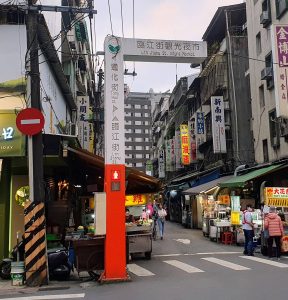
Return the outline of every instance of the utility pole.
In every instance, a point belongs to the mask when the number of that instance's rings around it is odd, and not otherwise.
[[[26,283],[29,286],[37,286],[48,283],[48,276],[46,244],[46,223],[45,219],[43,165],[43,155],[42,132],[32,136],[28,136],[28,154],[29,176],[30,200],[26,204],[24,213],[25,229],[25,249]],[[25,62],[28,69],[28,99],[29,107],[37,109],[41,111],[40,92],[40,82],[38,44],[38,12],[28,10],[26,17],[27,47],[27,56],[29,63]],[[33,0],[29,0],[27,4],[32,5]]]
[[[39,286],[48,283],[48,266],[47,257],[46,234],[45,207],[44,203],[45,199],[44,194],[43,163],[43,155],[42,134],[41,132],[33,136],[28,136],[28,154],[29,176],[30,200],[26,203],[24,212],[25,234],[25,261],[26,285],[31,286]],[[89,8],[84,8],[57,6],[52,6],[34,5],[35,0],[28,0],[28,5],[18,5],[18,7],[26,10],[27,55],[29,63],[25,62],[28,75],[28,82],[27,86],[29,107],[37,109],[41,111],[40,86],[39,60],[38,29],[38,20],[39,12],[44,11],[66,12],[75,13],[89,13],[90,17],[97,13],[93,8],[92,1],[89,1]]]

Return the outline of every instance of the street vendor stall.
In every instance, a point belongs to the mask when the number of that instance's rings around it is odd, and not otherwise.
[[[282,217],[281,218],[284,230],[284,234],[282,238],[281,245],[281,249],[282,253],[288,253],[288,188],[286,187],[268,187],[264,188],[264,203],[265,205],[263,211],[264,214],[269,212],[269,207],[274,205],[277,209],[278,214]],[[263,255],[267,254],[266,248],[267,250],[267,240],[265,239],[264,234],[262,234],[261,245],[261,250]]]
[[[132,256],[139,253],[143,253],[147,259],[151,259],[152,247],[152,225],[153,221],[149,217],[149,213],[146,213],[146,204],[153,199],[151,194],[140,194],[138,195],[127,195],[125,201],[125,205],[133,216],[135,221],[133,222],[126,223],[126,230],[127,240],[128,240],[127,244],[129,248],[129,254]],[[144,213],[144,218],[142,217]]]

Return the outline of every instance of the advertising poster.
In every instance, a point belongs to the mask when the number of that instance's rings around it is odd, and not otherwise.
[[[184,124],[180,125],[181,144],[181,154],[182,164],[185,165],[189,165],[190,163],[190,140],[189,136],[188,125]]]

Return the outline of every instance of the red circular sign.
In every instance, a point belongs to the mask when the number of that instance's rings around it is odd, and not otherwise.
[[[16,125],[20,132],[24,133],[23,134],[32,136],[38,133],[43,129],[44,125],[44,117],[42,113],[42,112],[37,109],[33,108],[29,108],[22,110],[17,116],[16,121]]]

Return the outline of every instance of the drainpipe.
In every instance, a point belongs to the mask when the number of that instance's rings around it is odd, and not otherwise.
[[[241,165],[237,167],[236,168],[234,171],[234,176],[238,176],[237,175],[239,171],[247,168],[247,167],[246,163],[245,165]]]
[[[226,26],[226,30],[228,41],[227,45],[228,51],[228,62],[231,73],[231,78],[233,98],[235,122],[236,148],[236,157],[241,161],[239,157],[239,144],[238,125],[237,106],[236,96],[235,87],[234,73],[232,60],[231,38],[229,30],[229,26],[227,10],[225,10]]]

